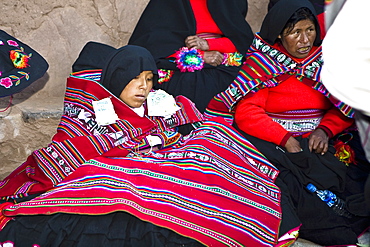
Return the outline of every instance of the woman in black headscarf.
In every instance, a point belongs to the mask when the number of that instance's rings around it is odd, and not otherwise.
[[[322,40],[324,38],[326,33],[327,27],[325,27],[325,0],[310,0],[310,1],[315,9],[317,16],[318,22],[320,26],[320,34]],[[279,0],[270,0],[268,6],[268,10],[270,10]]]
[[[109,59],[109,60],[103,68],[102,75],[100,81],[101,84],[117,97],[122,99],[121,96],[123,91],[127,89],[128,86],[143,75],[146,74],[145,81],[151,82],[145,87],[147,89],[145,97],[139,106],[143,104],[149,92],[152,88],[156,80],[157,70],[153,57],[147,50],[141,47],[130,45],[119,48]],[[127,100],[123,100],[127,105]]]
[[[261,31],[257,33],[248,53],[246,61],[237,77],[227,90],[219,94],[209,105],[206,114],[219,115],[221,109],[234,118],[234,125],[250,141],[279,169],[280,173],[276,183],[282,190],[282,200],[283,218],[280,230],[282,235],[295,229],[299,231],[301,237],[323,245],[345,244],[355,244],[359,235],[369,223],[369,211],[364,203],[363,184],[369,171],[369,165],[365,160],[359,142],[357,132],[352,128],[353,120],[353,109],[332,96],[321,82],[320,76],[322,61],[320,30],[313,5],[307,0],[280,0],[270,9],[263,22]],[[346,201],[346,206],[337,211],[331,203],[326,204],[315,193],[308,190],[309,183],[321,190],[329,190]]]
[[[57,132],[52,138],[52,143],[46,147],[34,151],[23,164],[3,180],[3,185],[0,189],[0,198],[7,200],[23,197],[44,192],[52,188],[85,162],[90,159],[106,155],[112,155],[117,151],[119,156],[126,156],[131,148],[140,149],[149,149],[152,143],[148,140],[156,139],[155,144],[163,147],[179,140],[183,136],[176,132],[176,127],[180,125],[202,121],[203,117],[190,101],[182,96],[172,100],[174,104],[178,103],[182,106],[176,112],[172,111],[166,112],[167,119],[160,115],[152,115],[148,113],[147,98],[157,80],[157,68],[150,52],[144,48],[137,46],[129,45],[116,49],[110,46],[94,42],[88,42],[73,66],[74,73],[67,79],[67,85],[64,103],[64,113],[58,126]],[[169,131],[174,132],[167,137]],[[35,171],[30,174],[29,169]]]
[[[251,43],[253,35],[249,25],[245,20],[248,5],[246,0],[237,0],[227,1],[217,0],[201,1],[187,0],[183,1],[177,0],[170,1],[162,0],[151,0],[142,15],[128,43],[146,47],[153,55],[159,69],[159,82],[156,88],[160,88],[175,96],[184,95],[193,101],[202,113],[210,99],[216,94],[226,89],[237,74],[240,67],[242,57]],[[198,49],[188,54],[190,48]],[[190,63],[185,62],[187,57]]]
[[[181,117],[174,117],[170,123],[159,116],[148,116],[147,98],[156,82],[157,68],[152,55],[145,48],[129,45],[117,49],[101,43],[88,42],[73,66],[74,73],[68,78],[64,104],[64,113],[52,143],[44,148],[34,151],[24,163],[2,181],[3,185],[0,189],[0,208],[11,202],[16,203],[30,200],[55,187],[67,177],[79,169],[84,162],[97,157],[124,157],[132,150],[145,152],[154,146],[161,147],[173,144],[181,138],[180,134],[175,133],[175,127],[183,121],[191,121],[202,115],[185,99],[177,99],[182,107],[176,114]],[[109,214],[100,216],[69,214],[40,215],[19,217],[0,231],[0,242],[13,242],[15,246],[26,246],[32,244],[43,246],[121,246],[125,245],[136,246],[184,246],[203,246],[195,240],[180,235],[173,231],[142,220],[126,212],[119,211]],[[105,112],[102,118],[98,116],[98,112]],[[93,104],[101,102],[102,108]]]

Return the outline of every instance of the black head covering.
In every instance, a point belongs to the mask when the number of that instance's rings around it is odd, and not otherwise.
[[[95,69],[102,69],[110,55],[117,49],[113,47],[106,44],[91,41],[87,43],[86,43],[79,55],[79,56],[72,66],[72,71],[75,72],[84,70]]]
[[[28,45],[13,37],[4,31],[0,29],[0,97],[12,95],[21,91],[43,76],[46,72],[49,66],[46,60],[37,52]]]
[[[269,11],[266,16],[262,24],[260,34],[261,38],[271,45],[275,44],[279,35],[283,30],[286,24],[292,15],[299,9],[305,7],[309,9],[315,17],[316,21],[315,25],[317,34],[314,43],[317,47],[321,43],[320,34],[320,27],[319,27],[315,9],[309,0],[279,0]]]
[[[154,79],[154,84],[156,80],[156,75],[158,74],[156,65],[152,55],[148,50],[142,47],[132,45],[128,45],[120,48],[113,52],[107,60],[106,64],[103,68],[100,83],[106,88],[113,94],[118,97],[119,97],[122,91],[130,81],[140,74],[143,71],[152,71],[155,76]]]
[[[134,45],[138,45],[147,48],[152,54],[156,61],[159,68],[175,69],[170,66],[177,67],[172,62],[172,66],[165,58],[172,54],[177,50],[185,45],[185,41],[186,37],[196,34],[196,23],[192,8],[189,0],[151,0],[144,11],[138,22],[128,43]],[[249,25],[245,19],[248,8],[247,0],[209,0],[207,3],[208,9],[212,17],[222,32],[227,37],[233,42],[240,53],[245,54],[253,39],[253,33]]]
[[[314,7],[316,11],[316,12],[318,15],[324,12],[325,10],[325,0],[310,0],[310,1]],[[269,10],[279,1],[281,0],[270,0],[268,6],[268,10]]]

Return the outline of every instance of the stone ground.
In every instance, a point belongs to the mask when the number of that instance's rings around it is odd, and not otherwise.
[[[26,160],[27,157],[35,150],[44,147],[51,142],[51,138],[55,134],[63,109],[63,99],[55,98],[41,98],[43,99],[34,100],[31,105],[26,101],[14,99],[14,104],[11,108],[4,112],[0,112],[0,181]],[[4,109],[9,102],[5,100],[0,101],[0,110]]]

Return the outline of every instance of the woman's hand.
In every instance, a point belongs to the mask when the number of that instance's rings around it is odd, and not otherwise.
[[[213,66],[217,66],[221,64],[222,64],[224,58],[223,54],[217,51],[209,51],[209,46],[207,41],[195,35],[193,36],[189,36],[185,39],[185,43],[188,48],[195,48],[204,51],[204,57],[203,55],[204,62]]]
[[[206,40],[199,37],[195,35],[193,36],[188,36],[185,40],[185,44],[189,49],[191,48],[195,48],[203,51],[207,51],[209,50],[209,46],[207,41]]]
[[[302,150],[302,149],[299,142],[293,137],[291,135],[285,145],[286,150],[290,153],[294,153],[301,152]]]
[[[213,66],[217,66],[221,64],[222,64],[224,58],[223,54],[217,51],[205,51],[204,54],[203,58],[205,63],[209,64]]]
[[[321,155],[324,155],[328,150],[329,142],[329,138],[325,131],[321,129],[317,129],[313,131],[308,138],[309,138],[309,143],[308,143],[310,151],[314,150],[317,153],[321,153]]]

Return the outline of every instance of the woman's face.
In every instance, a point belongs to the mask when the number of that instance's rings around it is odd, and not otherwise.
[[[138,76],[131,80],[121,93],[119,98],[125,103],[129,106],[133,108],[137,108],[141,107],[147,98],[148,95],[153,86],[153,75],[152,71],[143,71]]]
[[[314,22],[308,19],[300,21],[296,23],[293,29],[289,32],[288,27],[283,31],[283,35],[278,35],[281,40],[282,44],[289,54],[297,58],[303,58],[307,57],[309,53],[313,46],[313,44],[316,38],[316,31]]]

